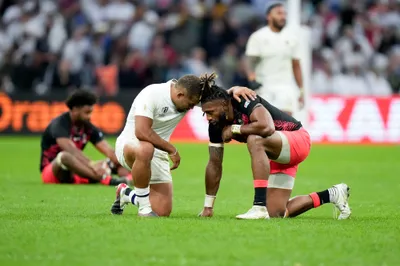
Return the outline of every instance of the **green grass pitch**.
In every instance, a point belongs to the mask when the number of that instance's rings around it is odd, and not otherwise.
[[[114,197],[115,188],[98,185],[43,185],[38,172],[39,156],[39,138],[1,137],[0,184],[0,265],[172,265],[219,265],[253,265],[400,265],[400,148],[395,146],[314,146],[308,159],[300,168],[293,195],[322,190],[339,182],[347,182],[352,190],[350,201],[353,212],[352,219],[344,221],[332,220],[332,205],[321,207],[295,219],[240,221],[235,220],[235,215],[244,212],[251,206],[253,193],[250,163],[245,145],[227,145],[224,166],[224,173],[215,208],[215,217],[210,220],[196,217],[202,208],[204,197],[204,169],[208,159],[207,144],[179,144],[182,160],[180,168],[174,171],[174,208],[171,218],[149,219],[139,219],[136,215],[137,209],[129,205],[123,216],[111,216],[109,209]],[[93,158],[100,158],[99,154],[90,147],[86,152]]]

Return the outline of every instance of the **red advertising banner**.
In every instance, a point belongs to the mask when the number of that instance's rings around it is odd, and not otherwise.
[[[313,97],[310,102],[309,119],[306,123],[314,143],[339,143],[400,144],[400,97],[383,98],[365,97],[348,98],[340,97]],[[207,122],[200,109],[196,108],[187,114],[173,134],[172,141],[208,141],[208,131]]]
[[[344,143],[389,144],[400,144],[400,97],[379,98],[369,97],[359,97],[349,98],[332,96],[334,97],[314,97],[310,100],[307,121],[302,120],[303,124],[310,133],[314,143]],[[24,135],[39,134],[44,130],[51,119],[67,109],[64,103],[67,93],[54,93],[44,96],[40,96],[29,93],[20,93],[12,96],[0,93],[0,134]],[[108,135],[118,135],[123,129],[126,117],[133,101],[139,91],[124,91],[114,96],[102,97],[96,106],[91,121]],[[178,126],[172,137],[172,141],[191,142],[208,141],[208,123],[202,113],[200,108],[196,107],[188,113]]]

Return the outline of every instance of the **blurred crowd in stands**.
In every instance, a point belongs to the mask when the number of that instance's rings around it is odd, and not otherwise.
[[[254,31],[265,24],[265,5],[270,0],[25,0],[1,1],[0,38],[0,67],[1,89],[9,93],[32,91],[43,95],[49,91],[70,89],[75,87],[92,89],[101,94],[114,94],[121,90],[139,90],[148,84],[182,76],[189,73],[199,75],[206,72],[216,71],[219,75],[219,81],[224,87],[247,84],[243,56],[248,36]],[[360,0],[302,0],[302,23],[311,27],[312,62],[313,68],[310,90],[316,94],[365,95],[385,96],[400,92],[400,0],[380,0],[376,1]]]

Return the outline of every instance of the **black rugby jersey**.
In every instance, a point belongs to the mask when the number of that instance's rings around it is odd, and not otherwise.
[[[261,104],[269,111],[274,122],[275,130],[280,131],[294,131],[299,130],[302,126],[301,122],[272,105],[261,97],[257,96],[256,100],[251,100],[247,101],[242,98],[240,103],[232,98],[231,100],[234,111],[234,120],[231,124],[236,124],[245,125],[250,123],[250,116],[252,112],[256,105]],[[224,128],[218,125],[209,124],[209,139],[211,143],[222,143],[222,129]],[[233,134],[233,139],[242,142],[246,142],[246,138],[242,136]]]
[[[41,142],[41,148],[40,171],[42,171],[44,167],[53,161],[61,150],[56,141],[57,138],[68,138],[72,140],[78,149],[83,150],[89,141],[95,145],[103,139],[103,133],[96,127],[92,123],[88,122],[82,125],[78,126],[72,124],[71,118],[69,112],[66,112],[53,119],[47,127],[42,135]]]

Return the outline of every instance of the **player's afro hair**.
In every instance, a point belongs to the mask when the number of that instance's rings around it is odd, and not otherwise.
[[[71,111],[74,107],[82,107],[87,105],[90,106],[94,105],[98,101],[97,97],[93,92],[85,90],[77,90],[73,92],[72,92],[65,102],[68,107]]]

